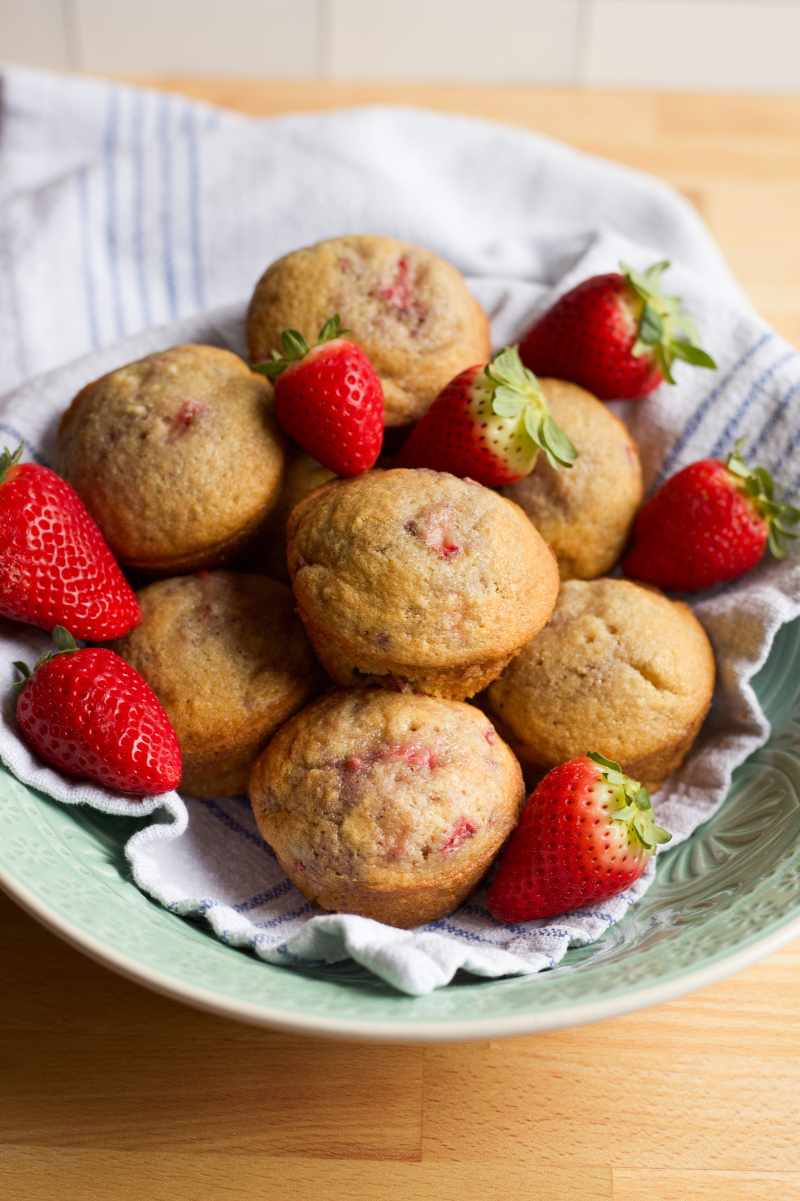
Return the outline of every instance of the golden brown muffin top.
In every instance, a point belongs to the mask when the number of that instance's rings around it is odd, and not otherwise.
[[[565,581],[551,620],[488,689],[488,704],[522,751],[529,747],[533,761],[558,763],[580,753],[596,751],[620,762],[641,758],[684,737],[687,729],[707,707],[714,687],[715,665],[710,641],[699,622],[686,604],[671,601],[660,593],[625,580]]]
[[[186,754],[234,747],[241,741],[251,742],[296,709],[313,692],[319,671],[303,629],[294,612],[292,594],[286,586],[264,576],[218,571],[199,573],[156,582],[138,593],[142,614],[141,624],[114,645],[116,650],[145,677],[165,707]]]
[[[622,422],[602,402],[575,384],[544,378],[540,382],[553,418],[572,440],[579,454],[570,470],[555,470],[541,454],[531,475],[502,489],[504,495],[521,505],[555,554],[562,579],[597,577],[609,571],[620,556],[643,491],[641,466],[636,445]]]
[[[179,560],[226,541],[257,520],[277,496],[283,464],[282,440],[271,416],[271,387],[235,354],[215,347],[188,345],[171,348],[122,367],[84,387],[61,420],[58,441],[58,468],[82,496],[116,553],[127,562],[143,566]]]
[[[387,425],[402,425],[419,418],[444,386],[464,368],[488,360],[490,345],[487,319],[456,268],[428,250],[384,236],[352,235],[328,240],[291,252],[271,265],[258,282],[249,307],[247,329],[251,361],[268,359],[271,350],[280,346],[280,333],[289,327],[299,330],[311,344],[326,320],[337,313],[352,337],[365,349],[383,383]]]
[[[357,478],[325,485],[295,507],[288,522],[288,563],[301,615],[318,633],[330,631],[339,646],[372,657],[382,651],[394,666],[449,666],[502,657],[521,646],[551,613],[559,585],[553,555],[519,507],[479,484],[422,468],[369,472]]]
[[[477,854],[513,821],[525,795],[520,766],[483,712],[464,703],[376,690],[331,693],[294,717],[277,732],[255,766],[251,779],[251,803],[262,831],[279,845],[282,856],[313,877],[332,873],[353,880],[386,885],[407,883],[410,870],[419,881],[461,871],[461,862]]]

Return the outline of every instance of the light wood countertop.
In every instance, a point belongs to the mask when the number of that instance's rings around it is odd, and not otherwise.
[[[0,1197],[15,1201],[253,1201],[268,1198],[368,1201],[483,1201],[494,1197],[565,1201],[800,1201],[800,942],[727,981],[666,1005],[594,1026],[501,1042],[427,1048],[355,1046],[273,1034],[194,1012],[118,978],[55,939],[4,898],[0,898],[4,985],[0,1014]],[[149,82],[259,115],[388,101],[480,115],[534,129],[662,176],[686,194],[706,219],[759,310],[787,337],[800,344],[800,99],[461,87],[299,84],[185,78]]]

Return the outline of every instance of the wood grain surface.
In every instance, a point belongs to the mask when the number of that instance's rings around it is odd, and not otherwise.
[[[800,1201],[800,944],[792,945],[730,980],[661,1007],[589,1027],[500,1042],[425,1048],[340,1044],[275,1034],[194,1012],[118,978],[65,946],[0,896],[0,944],[4,981],[0,1006],[0,1200],[5,1201],[285,1201],[485,1201],[494,1197],[566,1201]],[[212,79],[162,79],[149,82],[259,115],[378,101],[410,103],[485,116],[547,133],[583,148],[658,173],[688,195],[709,223],[759,310],[789,338],[800,344],[800,236],[800,98],[669,95],[461,87],[392,87],[270,83]]]

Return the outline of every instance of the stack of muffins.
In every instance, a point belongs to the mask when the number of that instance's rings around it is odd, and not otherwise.
[[[715,680],[709,639],[689,609],[651,589],[607,576],[620,556],[643,491],[638,453],[624,425],[596,398],[568,382],[541,380],[552,413],[580,452],[572,470],[557,472],[541,457],[531,475],[499,492],[446,473],[386,467],[343,481],[286,443],[273,419],[271,385],[233,353],[208,346],[180,346],[123,367],[83,388],[61,421],[58,468],[82,497],[123,565],[148,582],[139,592],[143,621],[115,647],[148,680],[173,721],[183,752],[185,790],[201,797],[249,792],[258,827],[299,891],[323,907],[411,927],[451,912],[480,881],[518,819],[528,782],[572,756],[596,749],[655,790],[684,759],[708,710]],[[489,357],[489,323],[455,268],[425,250],[382,237],[351,236],[293,252],[269,267],[255,289],[247,319],[251,360],[265,360],[287,326],[310,338],[334,311],[367,352],[384,385],[387,427],[418,420],[453,375]]]

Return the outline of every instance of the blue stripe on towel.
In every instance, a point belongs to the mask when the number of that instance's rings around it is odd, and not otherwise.
[[[120,252],[118,228],[118,204],[116,164],[119,112],[119,90],[112,87],[109,91],[107,122],[104,143],[104,165],[106,200],[105,230],[115,330],[117,337],[124,337],[125,330],[119,264]]]
[[[200,174],[200,148],[197,134],[196,114],[192,106],[187,106],[184,122],[187,140],[189,182],[189,226],[192,261],[192,273],[195,307],[199,310],[205,309],[205,290],[203,274],[200,208],[201,195]]]
[[[152,310],[149,287],[147,265],[147,249],[145,231],[145,158],[144,145],[145,109],[147,93],[137,91],[132,111],[133,118],[132,147],[133,170],[132,181],[133,194],[132,203],[134,224],[133,241],[134,258],[136,266],[142,323],[146,328],[152,324]]]
[[[163,268],[165,288],[170,316],[174,319],[178,314],[178,310],[173,241],[173,173],[172,150],[169,137],[169,122],[171,103],[171,97],[165,93],[161,98],[159,112],[159,136],[161,167],[161,221],[163,241]]]
[[[797,452],[800,447],[800,427],[798,427],[793,434],[784,450],[784,454],[781,460],[774,469],[774,474],[779,475],[781,466],[785,463],[787,471],[792,468],[791,460],[793,455]],[[790,483],[787,476],[785,483],[784,491],[793,498],[800,487],[800,472],[799,470]]]
[[[787,411],[792,400],[800,394],[800,381],[789,389],[774,410],[768,417],[758,434],[749,447],[747,453],[749,458],[755,458],[759,453],[762,446],[774,429],[782,420]]]
[[[91,260],[89,189],[89,168],[84,166],[77,173],[78,203],[81,241],[81,255],[88,330],[92,349],[98,349],[100,345],[96,289]]]
[[[288,878],[268,890],[263,891],[231,907],[238,913],[244,913],[260,907],[265,904],[280,897],[293,890],[294,886]]]
[[[288,921],[302,916],[313,911],[314,907],[311,903],[306,903],[299,908],[277,916],[273,918],[253,923],[253,925],[264,931],[277,927]],[[266,935],[260,934],[253,940],[257,943],[263,940]]]
[[[35,450],[16,427],[4,422],[0,422],[0,433],[7,435],[14,439],[15,446],[22,443],[26,451],[35,462],[44,465],[48,465],[46,459]]]
[[[743,353],[730,370],[709,392],[703,399],[687,422],[686,426],[666,455],[654,487],[658,486],[672,471],[685,447],[693,437],[711,407],[741,370],[763,347],[774,339],[774,334],[770,331],[765,331],[754,344]]]
[[[711,449],[709,457],[716,458],[733,449],[734,436],[741,422],[755,399],[778,370],[795,357],[796,352],[791,349],[775,361],[756,378],[748,392],[731,415]]]
[[[193,797],[193,801],[202,805],[222,824],[228,829],[252,843],[273,857],[273,852],[260,836],[237,821],[226,812],[216,801],[207,798]]]

